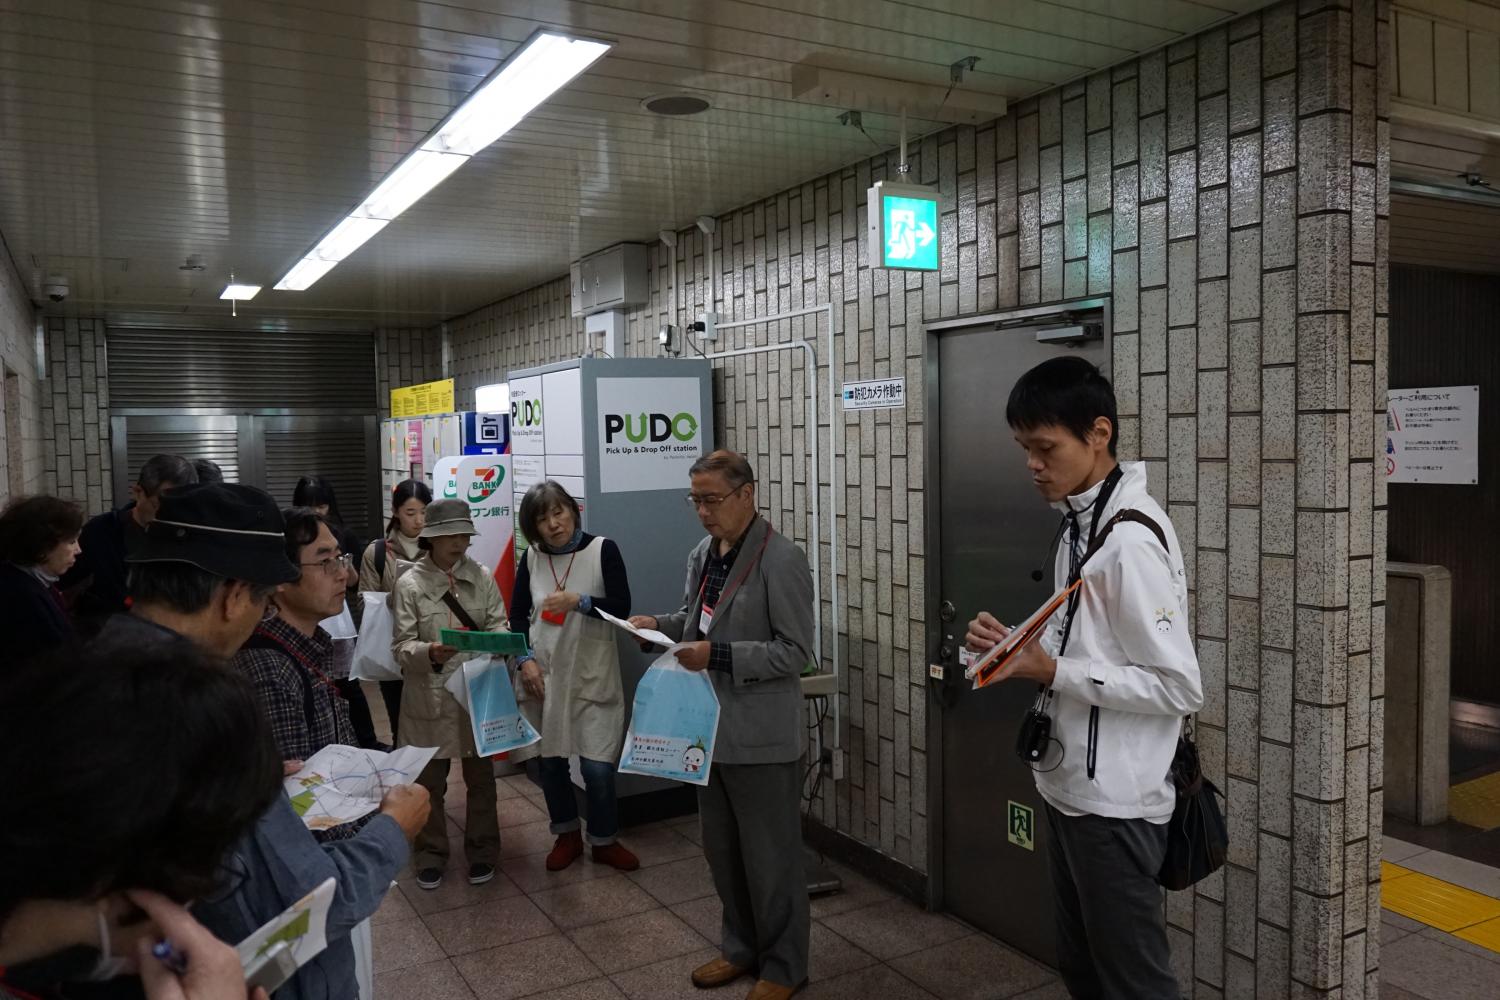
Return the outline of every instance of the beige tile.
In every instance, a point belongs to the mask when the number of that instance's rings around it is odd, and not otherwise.
[[[596,879],[534,894],[530,897],[559,927],[566,930],[658,908],[660,904],[646,892],[622,876],[616,875],[608,878]]]
[[[1395,864],[1401,863],[1406,859],[1424,853],[1429,849],[1385,834],[1382,839],[1382,854],[1383,860]]]
[[[1016,996],[1013,1000],[1070,1000],[1069,992],[1060,980],[1054,979],[1050,984]]]
[[[1427,927],[1418,933],[1429,939],[1440,942],[1448,946],[1493,963],[1500,964],[1500,953],[1432,927]]]
[[[445,957],[442,949],[419,917],[411,917],[372,926],[372,944],[374,971],[380,973],[403,969],[439,960]]]
[[[550,824],[544,819],[540,821],[513,827],[502,831],[500,858],[505,859],[550,851],[556,838],[550,831]]]
[[[721,943],[722,917],[722,905],[718,897],[714,895],[674,905],[669,909],[717,948]]]
[[[702,950],[707,941],[686,923],[666,909],[656,909],[568,931],[568,936],[604,973],[611,974],[639,967],[656,961]]]
[[[719,956],[716,949],[705,949],[611,976],[614,984],[632,1000],[704,1000],[706,994],[692,985],[690,975],[695,968]],[[752,981],[747,977],[736,984],[714,991],[715,996],[730,1000],[743,997],[748,991]]]
[[[525,1000],[624,1000],[625,996],[608,978],[600,978],[533,995]]]
[[[838,892],[813,898],[810,902],[812,917],[822,918],[864,907],[874,903],[898,898],[895,894],[872,880],[842,865],[830,862],[828,866],[842,881],[842,889]]]
[[[427,915],[424,919],[428,929],[448,956],[456,956],[551,934],[557,931],[551,920],[529,900],[522,896]]]
[[[467,862],[460,857],[456,862],[450,857],[450,867],[438,889],[426,890],[418,886],[413,875],[398,882],[400,890],[413,911],[419,915],[431,914],[453,909],[472,906],[521,895],[521,889],[499,871],[489,883],[478,886],[470,885],[467,880]]]
[[[823,981],[812,983],[797,996],[802,1000],[921,1000],[934,1000],[933,995],[885,965],[878,965]]]
[[[844,938],[883,961],[931,948],[970,935],[972,931],[949,917],[924,911],[909,902],[901,900],[877,904],[825,918],[823,922]]]
[[[975,935],[891,961],[892,966],[908,978],[946,1000],[988,1000],[995,997],[1005,997],[1048,984],[1054,977],[1048,970],[983,935]]]
[[[649,893],[661,903],[668,906],[687,901],[715,895],[715,889],[706,859],[701,856],[641,869],[626,876]]]
[[[558,933],[456,958],[454,964],[480,1000],[513,1000],[595,979],[600,976],[599,970],[572,943]]]
[[[548,815],[544,807],[540,807],[529,798],[522,796],[515,796],[498,801],[499,824],[502,829],[548,821]]]
[[[638,855],[643,868],[651,867],[702,855],[702,850],[696,839],[684,836],[683,831],[664,824],[651,824],[621,830],[619,841]]]
[[[696,844],[701,844],[701,821],[697,813],[689,816],[676,818],[666,821],[665,825],[680,835]]]
[[[1440,997],[1444,1000],[1491,1000],[1495,995],[1495,963],[1415,933],[1381,949],[1382,981],[1427,997]]]
[[[525,856],[502,859],[500,869],[525,892],[533,893],[616,874],[613,869],[602,865],[594,865],[586,855],[558,873],[549,871],[545,867],[546,851]]]
[[[833,978],[876,964],[878,960],[842,937],[822,923],[816,921],[811,925],[809,968],[809,979],[814,982]]]
[[[378,1000],[472,1000],[473,994],[464,979],[447,959],[376,975],[374,982],[374,992]]]
[[[418,915],[405,897],[402,891],[396,886],[392,886],[388,891],[380,907],[373,916],[371,922],[373,926],[411,917]]]

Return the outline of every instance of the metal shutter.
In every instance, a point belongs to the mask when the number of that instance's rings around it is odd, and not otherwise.
[[[158,454],[177,454],[191,459],[204,458],[216,462],[220,467],[227,482],[240,482],[242,474],[239,457],[237,421],[235,417],[162,417],[158,418],[137,418],[130,423],[127,438],[125,471],[132,476],[149,459]]]
[[[171,413],[194,409],[226,413],[265,412],[317,412],[375,413],[378,405],[371,332],[288,332],[114,328],[108,331],[108,371],[111,413],[150,411]]]
[[[351,417],[317,417],[313,418],[259,418],[264,451],[264,488],[283,506],[290,506],[297,481],[306,474],[326,477],[332,483],[345,524],[358,535],[369,538],[374,518],[378,518],[379,509],[374,491],[377,485],[374,442],[368,429],[373,421]]]

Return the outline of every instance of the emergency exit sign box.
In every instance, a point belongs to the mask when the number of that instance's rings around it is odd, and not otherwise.
[[[880,180],[869,189],[867,208],[870,261],[876,266],[889,269],[937,271],[941,262],[939,230],[939,191],[931,187]]]

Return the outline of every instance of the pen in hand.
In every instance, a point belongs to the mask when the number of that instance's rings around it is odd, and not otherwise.
[[[166,968],[175,975],[181,976],[187,972],[187,959],[185,955],[177,950],[170,941],[164,938],[154,943],[151,947],[151,954]]]

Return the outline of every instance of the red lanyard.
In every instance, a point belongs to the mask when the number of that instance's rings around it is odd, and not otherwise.
[[[340,697],[344,697],[343,693],[339,691],[334,681],[317,668],[311,661],[298,650],[282,641],[279,637],[258,627],[257,633],[276,644],[283,651],[298,661],[322,684],[334,694]]]
[[[757,564],[768,545],[770,538],[774,533],[774,529],[768,523],[766,535],[750,562],[746,564],[742,573],[729,585],[724,588],[715,604],[715,609],[726,603],[729,598],[739,587]],[[704,595],[706,591],[707,575],[707,563],[701,579],[697,602],[702,607],[704,603]],[[710,550],[710,559],[712,554]]]
[[[561,580],[558,579],[555,569],[555,564],[551,553],[547,553],[550,571],[557,591],[563,591],[570,576],[572,567],[578,551],[575,549],[571,556],[564,574]]]

